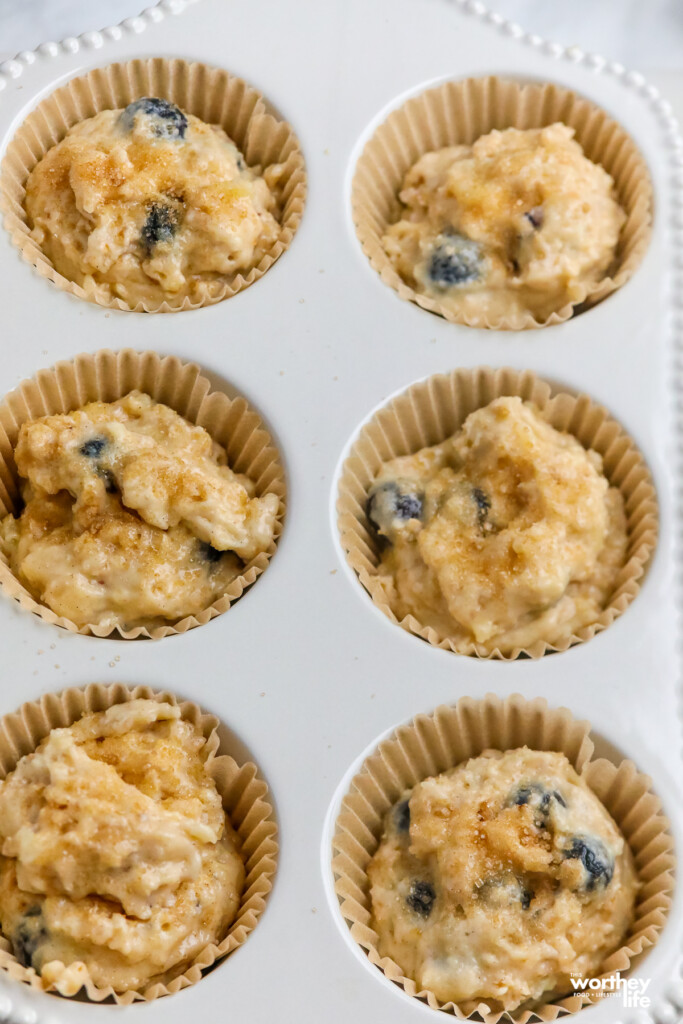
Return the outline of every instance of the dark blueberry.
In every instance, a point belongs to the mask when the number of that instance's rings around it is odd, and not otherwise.
[[[366,513],[368,518],[380,533],[387,535],[391,533],[393,525],[395,519],[407,521],[411,519],[421,519],[423,510],[423,495],[404,490],[395,482],[387,482],[372,490],[366,505]]]
[[[518,806],[526,805],[531,802],[537,802],[544,799],[548,795],[539,784],[530,784],[521,787],[514,793],[511,799],[514,804]]]
[[[524,881],[508,872],[488,877],[474,886],[474,896],[492,908],[507,907],[519,900],[524,910],[528,908],[535,895],[533,891],[525,887]]]
[[[141,243],[149,256],[157,244],[171,241],[175,235],[180,221],[176,210],[168,206],[153,202],[149,208],[147,216],[141,232]]]
[[[220,561],[224,553],[220,550],[216,549],[207,542],[200,542],[200,551],[203,558],[210,563],[214,564]]]
[[[114,477],[110,470],[97,466],[97,475],[104,481],[106,492],[110,494],[117,493],[118,489],[115,478]]]
[[[550,791],[546,789],[539,783],[528,783],[518,788],[511,796],[509,803],[519,806],[529,804],[535,812],[534,824],[541,829],[547,824],[554,800],[561,807],[567,807],[566,801],[558,791]]]
[[[408,520],[413,519],[419,519],[422,513],[422,500],[420,496],[414,495],[398,494],[396,501],[396,513],[399,518]]]
[[[144,97],[133,102],[127,106],[120,116],[120,121],[123,128],[128,131],[132,130],[136,115],[141,114],[149,116],[152,121],[152,131],[155,136],[167,139],[184,138],[188,123],[185,114],[174,104],[164,99],[151,97]]]
[[[430,915],[436,896],[433,886],[428,882],[420,880],[412,881],[406,901],[411,910],[425,918]]]
[[[472,496],[479,510],[486,514],[491,507],[491,502],[481,489],[475,487],[472,492]]]
[[[539,229],[543,223],[543,210],[541,206],[532,208],[532,210],[525,212],[524,216],[534,229]]]
[[[96,458],[101,454],[107,445],[107,439],[103,437],[96,437],[85,442],[80,449],[80,453],[86,457],[91,458]]]
[[[614,869],[614,861],[600,840],[594,837],[574,837],[571,846],[563,852],[566,859],[577,859],[581,861],[587,876],[584,888],[588,891],[592,891],[600,887],[605,888],[612,880]]]
[[[523,805],[530,802],[534,803],[538,800],[541,807],[545,809],[549,808],[551,800],[555,800],[563,807],[567,806],[566,802],[559,792],[545,790],[539,783],[531,783],[519,788],[514,795],[514,803],[518,805]]]
[[[34,966],[33,959],[39,947],[48,937],[40,906],[33,906],[26,911],[19,923],[12,938],[12,943],[15,955],[22,965],[26,967]]]
[[[394,810],[394,820],[397,831],[401,833],[408,833],[410,826],[410,811],[409,800],[407,799],[397,804]]]
[[[481,489],[475,487],[472,491],[472,497],[477,507],[477,515],[479,526],[483,527],[491,507],[491,501]]]
[[[445,288],[452,286],[472,283],[482,276],[483,264],[483,256],[480,246],[470,239],[456,233],[443,235],[432,252],[428,267],[428,276],[433,283]]]

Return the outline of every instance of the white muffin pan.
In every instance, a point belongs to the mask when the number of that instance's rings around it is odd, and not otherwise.
[[[1,715],[44,693],[93,681],[149,684],[191,698],[221,717],[258,764],[271,787],[280,825],[281,858],[267,910],[245,945],[195,986],[169,998],[124,1009],[61,999],[0,978],[0,1021],[47,1024],[105,1019],[171,1024],[202,1018],[264,1024],[271,1021],[416,1024],[434,1012],[386,981],[351,940],[331,888],[330,837],[338,803],[365,752],[392,726],[439,704],[490,693],[540,696],[591,721],[602,752],[631,757],[651,777],[671,819],[679,850],[683,837],[674,560],[677,438],[675,336],[681,321],[673,286],[683,264],[683,147],[669,106],[640,76],[592,55],[545,43],[472,2],[433,0],[293,0],[288,3],[167,0],[118,27],[43,46],[0,66],[0,146],[3,150],[21,120],[51,89],[88,68],[140,56],[178,56],[223,66],[261,89],[298,132],[307,162],[310,189],[301,228],[284,257],[254,286],[217,306],[171,315],[121,314],[77,300],[41,278],[0,231],[1,346],[0,393],[36,371],[83,351],[130,346],[179,355],[241,391],[263,415],[284,455],[289,487],[287,519],[278,552],[262,578],[229,612],[207,625],[157,642],[92,639],[49,626],[0,594]],[[535,661],[482,661],[435,649],[391,624],[374,606],[342,559],[334,511],[336,479],[346,448],[373,409],[417,379],[460,366],[521,367],[591,395],[609,408],[641,446],[655,477],[662,521],[658,548],[639,597],[609,629],[579,647]],[[628,284],[597,307],[560,326],[519,334],[487,332],[454,325],[399,299],[371,269],[355,237],[349,205],[350,180],[359,151],[377,123],[407,96],[441,80],[490,73],[556,81],[591,97],[621,121],[639,143],[651,167],[656,197],[654,234],[645,261]],[[636,971],[650,982],[651,1007],[628,1010],[618,995],[580,1012],[582,1024],[673,1024],[683,1018],[683,896],[678,888],[666,930]]]

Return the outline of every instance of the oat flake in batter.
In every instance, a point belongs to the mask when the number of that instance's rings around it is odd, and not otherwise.
[[[627,528],[622,495],[604,477],[600,455],[584,449],[574,436],[557,431],[544,420],[536,408],[516,397],[503,397],[470,414],[460,431],[442,444],[385,464],[368,496],[367,513],[382,542],[379,576],[388,602],[399,620],[409,615],[454,641],[457,649],[470,650],[475,643],[479,654],[525,648],[540,640],[554,645],[596,620],[608,602],[627,553]]]
[[[493,131],[470,145],[453,146],[424,154],[406,175],[400,197],[403,207],[400,218],[384,235],[383,247],[402,279],[419,293],[430,297],[454,314],[495,320],[527,311],[541,321],[570,304],[583,301],[588,289],[603,280],[612,269],[626,215],[618,202],[613,180],[605,170],[585,157],[572,129],[559,123],[541,129]]]
[[[171,409],[136,391],[111,404],[96,402],[69,414],[48,416],[22,425],[14,457],[23,483],[24,508],[18,518],[7,516],[0,524],[0,544],[14,574],[36,600],[81,626],[150,626],[197,614],[223,595],[247,562],[271,546],[280,501],[274,493],[255,498],[253,481],[227,467],[225,452],[203,428],[189,423]]]
[[[612,818],[562,754],[522,749],[504,752],[489,751],[413,788],[387,814],[382,840],[369,866],[373,920],[381,956],[391,957],[420,988],[430,990],[442,1001],[484,1000],[495,1010],[509,1010],[573,992],[570,975],[599,976],[602,963],[622,943],[632,923],[638,886],[631,851]]]
[[[226,815],[214,781],[205,769],[204,738],[195,725],[181,719],[178,707],[140,698],[85,717],[70,727],[53,730],[34,753],[22,758],[13,772],[0,784],[0,926],[21,963],[36,970],[46,987],[53,985],[64,995],[75,995],[89,975],[98,987],[112,986],[118,993],[139,988],[152,980],[169,980],[179,974],[208,944],[220,942],[237,914],[245,875],[236,835]]]
[[[25,205],[32,237],[60,274],[82,286],[101,285],[131,306],[187,297],[197,303],[210,296],[212,284],[229,283],[240,273],[248,273],[275,244],[279,234],[278,186],[282,168],[274,164],[261,175],[247,166],[242,155],[220,126],[208,125],[162,98],[139,98],[123,110],[107,110],[77,124],[38,163],[27,180]]]

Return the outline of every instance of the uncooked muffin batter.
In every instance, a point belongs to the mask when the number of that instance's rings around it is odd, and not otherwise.
[[[369,866],[374,927],[379,936],[379,954],[392,958],[409,977],[444,1001],[486,1000],[493,1008],[511,1010],[527,1002],[573,992],[570,974],[596,977],[605,958],[621,944],[632,922],[638,885],[629,848],[609,814],[562,754],[524,749],[488,752],[436,777],[424,780],[403,796],[386,817],[384,836]]]
[[[47,987],[53,983],[64,996],[76,994],[88,974],[98,987],[112,986],[118,993],[139,988],[151,980],[178,975],[208,943],[220,943],[238,910],[245,874],[236,835],[226,816],[215,783],[205,768],[204,737],[194,724],[181,720],[178,707],[140,698],[85,717],[69,728],[53,730],[33,754],[26,756],[0,786],[0,926],[21,963],[36,970]]]
[[[0,524],[0,542],[14,574],[37,600],[79,625],[114,626],[152,625],[199,613],[223,595],[246,563],[271,545],[280,501],[275,494],[254,497],[254,482],[228,468],[224,451],[203,428],[190,424],[171,409],[138,392],[133,392],[115,403],[93,403],[78,411],[39,419],[22,425],[14,458],[24,485],[25,506],[18,518],[6,517]]]
[[[400,620],[409,615],[454,641],[456,648],[469,650],[474,643],[481,654],[527,647],[539,640],[556,644],[597,619],[609,599],[626,555],[627,533],[622,494],[606,482],[599,454],[585,450],[573,436],[554,430],[531,404],[514,397],[503,397],[470,414],[459,432],[442,444],[385,464],[370,493],[366,514],[384,542],[379,573],[388,602]]]
[[[82,286],[101,285],[133,307],[140,301],[157,304],[167,298],[203,301],[214,282],[231,282],[239,272],[246,274],[274,244],[279,235],[277,187],[282,168],[274,164],[261,176],[247,166],[241,153],[220,127],[206,124],[162,98],[142,98],[122,110],[107,110],[73,126],[62,141],[50,149],[31,173],[27,183],[25,205],[33,238],[60,274]]]
[[[493,131],[470,146],[453,146],[425,154],[407,173],[400,198],[404,206],[399,220],[388,229],[382,243],[401,278],[418,292],[437,300],[448,312],[495,319],[528,311],[541,321],[571,303],[583,302],[587,289],[601,281],[614,265],[620,232],[627,218],[618,202],[611,175],[585,157],[570,128],[558,123],[542,129]]]

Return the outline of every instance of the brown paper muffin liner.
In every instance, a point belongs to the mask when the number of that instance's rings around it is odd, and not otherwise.
[[[510,660],[523,655],[534,658],[584,642],[611,624],[635,598],[657,542],[658,518],[656,494],[649,470],[639,449],[609,413],[587,396],[566,394],[527,371],[484,368],[456,370],[415,383],[379,411],[363,426],[342,468],[337,500],[338,526],[345,557],[378,608],[394,622],[433,645],[462,654]],[[628,533],[627,555],[609,603],[595,623],[581,628],[568,639],[553,644],[539,640],[530,646],[503,653],[497,649],[488,654],[482,645],[445,635],[409,615],[399,621],[391,606],[380,570],[380,552],[376,533],[372,530],[365,512],[368,491],[384,462],[443,442],[460,428],[469,414],[499,397],[513,395],[534,403],[553,428],[573,434],[585,448],[597,451],[602,456],[604,473],[611,485],[619,488],[624,499]]]
[[[171,312],[191,309],[218,302],[248,287],[268,270],[290,244],[300,222],[306,198],[306,176],[303,155],[292,127],[284,122],[267,100],[245,81],[221,69],[179,59],[153,58],[109,65],[73,79],[49,95],[26,117],[9,145],[0,169],[0,209],[5,213],[5,225],[24,258],[41,274],[69,293],[110,308],[151,312]],[[220,125],[243,153],[248,165],[263,170],[273,164],[282,164],[280,230],[278,239],[255,267],[228,280],[213,282],[204,301],[170,297],[161,303],[139,302],[133,307],[110,293],[107,287],[93,284],[83,288],[59,274],[31,237],[24,204],[27,177],[49,149],[62,139],[73,125],[104,110],[124,107],[134,100],[149,95],[167,99],[207,123]]]
[[[440,1002],[432,992],[419,989],[392,959],[379,956],[377,934],[373,928],[367,867],[380,842],[385,814],[406,789],[426,778],[445,771],[487,749],[508,750],[525,746],[538,750],[563,752],[608,810],[630,845],[641,884],[632,928],[624,944],[602,964],[603,977],[628,970],[658,939],[671,905],[674,863],[673,840],[659,800],[652,792],[650,778],[638,772],[632,762],[624,760],[618,766],[605,759],[592,760],[594,749],[588,722],[574,720],[567,708],[551,709],[543,699],[527,701],[518,694],[503,700],[489,693],[483,700],[462,699],[454,706],[441,706],[429,715],[418,715],[412,722],[399,727],[364,762],[341,805],[333,840],[332,865],[341,912],[354,939],[365,951],[371,963],[412,996],[425,1001],[431,1008],[450,1011],[461,1020],[478,1014],[477,1019],[492,1024],[504,1018],[522,1024],[532,1021],[551,1021],[578,1010],[592,1000],[584,993],[513,1011],[494,1010],[484,1002],[459,1004]]]
[[[181,708],[181,718],[197,726],[207,740],[204,752],[207,769],[215,781],[226,812],[239,837],[246,874],[244,889],[236,918],[221,943],[208,945],[182,973],[173,971],[139,991],[117,993],[111,988],[98,988],[88,976],[84,986],[88,998],[96,1002],[107,1000],[126,1006],[137,1000],[149,1001],[178,992],[200,981],[204,971],[226,957],[244,942],[256,926],[272,887],[278,856],[277,827],[266,783],[259,778],[257,766],[250,762],[239,765],[222,747],[218,732],[219,720],[189,701],[179,701],[172,693],[155,691],[145,686],[91,684],[83,689],[71,688],[56,694],[47,694],[38,701],[26,703],[16,712],[0,718],[0,778],[6,778],[22,757],[34,751],[51,730],[71,725],[87,713],[103,711],[115,705],[141,698],[166,702]],[[32,988],[56,992],[58,984],[47,987],[35,970],[21,965],[12,952],[10,943],[0,934],[0,966],[12,979],[28,983]]]
[[[267,567],[282,529],[286,494],[284,472],[280,457],[259,416],[241,396],[230,397],[221,391],[214,391],[198,366],[152,352],[102,350],[92,355],[86,353],[42,371],[8,394],[0,406],[0,519],[8,514],[18,515],[22,505],[14,454],[21,424],[42,416],[73,411],[92,401],[113,402],[136,389],[173,409],[190,422],[203,427],[226,451],[230,468],[253,479],[257,497],[272,492],[280,498],[280,511],[276,522],[275,539],[269,549],[246,563],[223,596],[201,612],[164,625],[136,626],[129,629],[88,624],[81,627],[38,602],[12,573],[4,554],[0,551],[0,588],[22,606],[48,622],[82,634],[104,637],[115,633],[126,639],[142,637],[158,639],[205,624],[228,609]]]
[[[572,317],[578,305],[592,306],[625,283],[632,276],[642,259],[651,236],[653,193],[648,167],[632,138],[598,106],[570,90],[551,83],[522,83],[493,76],[445,83],[415,96],[390,114],[368,141],[358,162],[352,184],[352,209],[358,237],[372,266],[401,297],[456,323],[501,330],[519,330],[559,323]],[[427,152],[458,144],[470,145],[492,130],[513,127],[524,129],[540,128],[559,121],[573,128],[587,158],[603,166],[614,179],[618,198],[627,215],[614,264],[608,276],[592,287],[577,286],[574,300],[541,322],[529,312],[493,317],[455,313],[433,298],[420,294],[402,280],[382,247],[382,237],[390,225],[400,219],[402,206],[398,197],[407,171]]]

